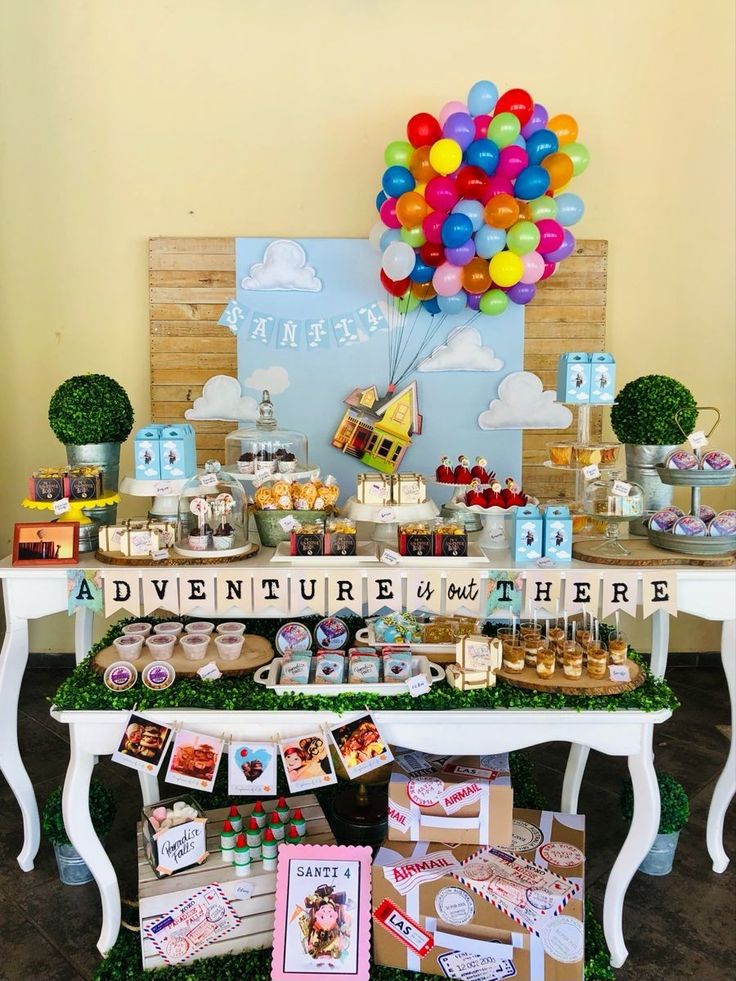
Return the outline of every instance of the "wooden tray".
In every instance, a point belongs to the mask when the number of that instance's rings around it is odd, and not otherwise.
[[[627,682],[612,682],[609,678],[601,679],[590,678],[586,673],[585,665],[580,679],[566,678],[562,672],[562,668],[558,665],[554,676],[550,679],[541,679],[537,676],[535,668],[526,667],[519,674],[509,671],[503,667],[496,672],[497,676],[510,684],[529,690],[542,691],[553,693],[560,693],[572,696],[604,696],[620,694],[633,690],[641,686],[645,680],[645,672],[634,662],[627,658],[626,664],[629,668],[631,680]]]
[[[177,677],[194,677],[202,666],[214,661],[223,675],[241,676],[252,672],[273,659],[275,652],[270,642],[262,637],[246,633],[244,646],[240,657],[235,660],[224,660],[218,657],[213,636],[210,641],[205,658],[194,661],[186,658],[179,643],[175,644],[172,658],[168,661],[176,671]],[[111,645],[98,653],[92,663],[93,669],[99,673],[104,673],[105,669],[113,663],[123,660],[115,647]],[[144,644],[141,656],[132,663],[140,674],[147,664],[161,658],[152,654]]]
[[[572,555],[574,559],[586,562],[611,566],[652,567],[664,566],[673,567],[689,566],[710,567],[728,567],[736,564],[736,556],[724,554],[712,556],[692,555],[662,550],[652,545],[647,538],[637,537],[630,537],[621,540],[622,545],[630,551],[629,555],[616,555],[602,554],[595,551],[603,539],[584,539],[573,541]]]
[[[215,565],[230,564],[252,558],[259,552],[260,546],[249,542],[250,546],[246,552],[234,558],[228,555],[224,556],[195,558],[184,556],[169,548],[169,557],[161,560],[155,560],[149,556],[127,556],[118,551],[106,551],[98,548],[94,557],[101,563],[120,566],[155,567]]]

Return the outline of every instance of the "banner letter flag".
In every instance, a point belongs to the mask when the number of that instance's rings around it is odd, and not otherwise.
[[[139,570],[123,570],[112,572],[107,570],[103,572],[104,590],[104,605],[105,617],[109,617],[121,610],[127,610],[135,616],[141,616],[141,611],[139,578]]]
[[[143,602],[143,615],[147,616],[157,609],[162,609],[178,615],[180,611],[177,573],[164,569],[158,571],[144,571],[141,575]]]
[[[185,614],[196,608],[203,607],[211,611],[216,610],[216,573],[209,571],[200,571],[180,570],[180,613]]]
[[[673,616],[677,617],[677,575],[663,569],[661,572],[647,571],[643,572],[642,587],[642,601],[643,609],[642,614],[645,619],[657,610],[662,610]]]
[[[399,572],[387,572],[375,575],[369,575],[367,579],[368,601],[368,615],[373,615],[386,608],[396,613],[402,609],[402,578]]]
[[[488,573],[488,580],[486,589],[485,616],[489,617],[497,611],[520,615],[521,609],[521,600],[523,585],[523,579],[520,575],[507,571],[493,570]]]
[[[88,609],[96,613],[101,613],[103,606],[103,582],[100,570],[89,570],[76,569],[67,571],[66,581],[67,589],[67,609],[70,616],[74,614],[80,608]]]
[[[600,573],[578,573],[575,569],[566,573],[564,597],[564,608],[568,613],[587,612],[598,618],[598,609],[600,586]]]
[[[442,611],[443,587],[443,581],[441,572],[428,572],[424,573],[410,573],[407,578],[407,598],[406,609],[410,612],[421,610],[440,615]]]
[[[339,572],[333,571],[327,578],[327,606],[328,614],[335,615],[345,611],[359,616],[363,615],[363,575],[361,571]]]
[[[244,614],[249,614],[252,609],[252,578],[249,573],[242,575],[236,572],[218,572],[217,577],[217,612],[223,612],[234,607]]]
[[[274,609],[284,616],[289,615],[289,575],[285,572],[277,572],[269,570],[263,570],[253,575],[253,583],[254,597],[253,610],[255,614],[260,614],[270,609]]]
[[[468,571],[447,571],[446,576],[445,588],[446,600],[445,611],[447,615],[452,615],[461,610],[466,611],[469,615],[478,616],[480,611],[480,574]]]
[[[638,598],[638,588],[639,572],[623,569],[618,572],[610,574],[604,574],[601,579],[601,618],[604,619],[613,612],[621,611],[636,618]]]
[[[561,593],[561,573],[556,571],[544,570],[539,572],[534,571],[527,572],[525,582],[525,606],[527,613],[532,614],[537,610],[543,609],[552,615],[559,612]]]
[[[291,576],[290,601],[290,615],[308,615],[312,614],[325,615],[325,573],[316,571],[305,571],[304,572],[292,571]]]

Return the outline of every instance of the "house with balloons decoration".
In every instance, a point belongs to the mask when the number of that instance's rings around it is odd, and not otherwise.
[[[422,433],[422,417],[418,410],[417,385],[415,381],[398,390],[390,386],[385,396],[379,397],[376,386],[355,389],[343,400],[348,407],[332,439],[332,445],[344,453],[356,457],[363,465],[387,474],[394,473],[398,468],[414,436]]]

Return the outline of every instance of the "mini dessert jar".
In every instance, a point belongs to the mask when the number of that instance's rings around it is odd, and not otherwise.
[[[179,640],[185,656],[188,660],[203,660],[209,647],[209,635],[201,633],[195,633],[193,634],[184,634]]]
[[[590,678],[601,679],[605,678],[608,664],[608,653],[604,646],[597,643],[591,643],[588,648],[587,661],[587,671]]]
[[[176,621],[169,621],[154,625],[153,629],[153,634],[170,634],[177,637],[183,632],[183,623]]]
[[[149,623],[141,622],[134,622],[136,623],[127,624],[122,628],[123,634],[139,634],[147,638],[151,632],[151,626]]]
[[[153,657],[158,660],[167,660],[171,658],[173,654],[175,644],[177,639],[175,634],[165,634],[158,633],[146,638],[146,645]]]
[[[620,665],[625,663],[628,655],[628,644],[624,635],[620,633],[611,633],[608,639],[608,646],[610,663],[616,665]]]
[[[507,670],[515,673],[519,673],[523,671],[525,666],[525,655],[524,646],[512,644],[504,647],[503,654],[503,667]]]
[[[573,679],[580,679],[582,675],[583,663],[583,657],[582,650],[579,649],[571,650],[566,649],[563,656],[563,672],[565,677]]]
[[[142,634],[125,634],[114,639],[113,643],[121,659],[128,661],[135,661],[140,657],[143,645],[144,638]]]
[[[244,636],[233,633],[224,633],[215,636],[215,644],[217,651],[219,657],[224,660],[235,660],[240,656],[244,643]]]
[[[554,675],[556,667],[556,655],[554,650],[548,647],[544,647],[537,653],[536,662],[536,673],[539,678],[549,678]]]

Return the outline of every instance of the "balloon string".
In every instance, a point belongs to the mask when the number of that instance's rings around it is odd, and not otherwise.
[[[420,343],[414,356],[411,360],[407,367],[397,380],[397,384],[399,383],[412,373],[418,364],[424,359],[427,346],[431,344],[447,318],[447,314],[442,313],[437,319],[436,324],[434,321],[436,315],[432,315],[432,321],[431,326],[425,337]]]
[[[398,354],[405,328],[406,320],[406,314],[399,306],[398,311],[397,325],[395,331],[395,336],[393,348],[393,354],[390,375],[390,384],[394,384],[394,377],[397,370],[398,358]]]
[[[412,324],[411,325],[404,341],[397,354],[396,363],[396,370],[398,370],[402,357],[405,353],[411,340],[413,334],[416,327],[422,308],[421,302],[416,309]]]

